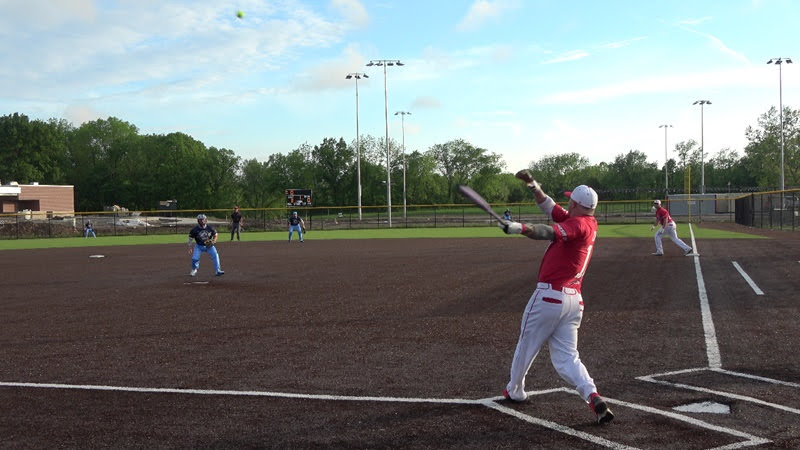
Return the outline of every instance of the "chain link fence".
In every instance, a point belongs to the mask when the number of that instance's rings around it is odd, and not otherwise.
[[[175,234],[187,235],[196,224],[196,216],[200,213],[207,214],[209,223],[221,234],[230,233],[230,217],[232,209],[205,210],[110,211],[61,214],[53,212],[25,212],[0,215],[0,239],[44,238],[49,237],[84,237],[87,221],[91,223],[96,236],[152,235]],[[765,205],[775,200],[766,194],[752,194],[748,204],[743,199],[721,194],[708,194],[694,197],[675,195],[662,202],[675,220],[681,222],[739,222],[740,213],[747,214],[752,227],[767,223],[792,226],[800,225],[795,219],[800,202],[793,202],[798,198],[794,195],[785,212],[780,214],[764,215],[771,208]],[[362,206],[360,217],[358,207],[344,207],[252,208],[239,210],[243,216],[243,230],[247,232],[288,231],[288,217],[296,210],[309,230],[375,229],[391,227],[386,206]],[[470,204],[418,205],[392,207],[391,228],[424,228],[496,226],[490,215]],[[600,201],[595,214],[600,224],[648,224],[654,221],[652,200],[636,201]],[[501,214],[507,209],[515,221],[531,223],[545,223],[549,220],[534,203],[492,204],[495,210]]]
[[[736,223],[752,227],[796,231],[800,226],[800,190],[789,190],[787,191],[778,191],[749,194],[736,199],[735,209],[736,213]]]

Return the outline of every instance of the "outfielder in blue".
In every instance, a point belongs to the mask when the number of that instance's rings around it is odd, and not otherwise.
[[[295,231],[297,231],[299,237],[300,243],[304,242],[303,235],[304,224],[303,219],[299,217],[297,212],[293,212],[289,220],[289,232],[288,241],[291,242],[293,233]]]
[[[216,243],[218,235],[216,230],[207,224],[207,217],[203,214],[199,214],[197,218],[198,225],[190,231],[188,240],[189,250],[192,255],[192,268],[190,272],[190,276],[196,276],[199,266],[200,256],[202,252],[208,253],[211,258],[214,265],[216,277],[224,274],[220,267],[220,262],[219,255],[214,244]],[[212,242],[208,245],[204,244],[208,241]]]
[[[93,225],[92,225],[91,221],[87,221],[85,225],[85,238],[89,238],[88,237],[90,233],[96,239],[96,235],[93,229]]]

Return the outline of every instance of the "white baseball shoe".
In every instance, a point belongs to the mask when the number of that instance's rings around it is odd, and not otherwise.
[[[191,270],[189,275],[193,277],[195,277],[197,273],[197,269],[193,269]]]

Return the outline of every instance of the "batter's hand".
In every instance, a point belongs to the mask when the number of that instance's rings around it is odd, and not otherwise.
[[[520,223],[511,221],[503,220],[498,223],[498,227],[503,230],[507,234],[521,234],[524,229],[524,225]]]

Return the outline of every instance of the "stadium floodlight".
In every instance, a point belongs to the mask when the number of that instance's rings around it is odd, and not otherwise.
[[[792,61],[790,58],[779,57],[770,59],[766,64],[773,64],[773,63],[779,67],[779,102],[780,124],[780,168],[779,183],[781,191],[785,190],[784,159],[784,135],[782,107],[782,66],[784,62],[791,65]]]
[[[391,162],[389,146],[388,119],[388,99],[387,76],[386,67],[395,65],[402,66],[403,64],[398,60],[393,60],[382,59],[378,60],[370,60],[367,65],[368,67],[375,66],[383,67],[384,77],[385,105],[385,137],[386,155],[387,161],[386,165],[387,171],[387,180],[386,182],[387,190],[388,227],[392,228],[391,201],[391,181],[390,168]]]
[[[704,165],[704,112],[703,107],[707,104],[711,104],[710,100],[698,100],[693,103],[693,105],[701,105],[701,189],[700,193],[705,195]]]
[[[403,216],[405,220],[407,216],[406,213],[407,208],[406,191],[406,155],[404,137],[404,119],[405,115],[411,115],[411,113],[406,111],[399,111],[394,114],[397,115],[401,115],[402,137],[403,164]]]
[[[348,73],[345,78],[348,79],[355,79],[356,110],[356,142],[357,164],[357,192],[358,214],[359,221],[362,221],[362,196],[361,179],[360,156],[360,143],[359,120],[358,82],[358,80],[362,78],[369,78],[365,73]]]
[[[665,156],[665,201],[668,196],[668,169],[667,165],[668,159],[667,134],[667,129],[674,127],[670,124],[663,124],[658,127],[660,128],[664,128],[665,138],[664,136]]]

